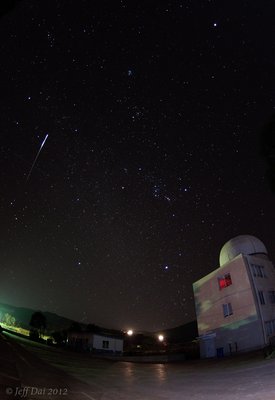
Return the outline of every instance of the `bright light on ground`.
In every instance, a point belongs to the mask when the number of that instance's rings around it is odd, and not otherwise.
[[[29,337],[30,331],[26,329],[19,327],[11,326],[6,324],[2,322],[0,324],[2,327],[3,328],[9,330],[13,332],[18,333],[27,337]],[[51,336],[42,334],[41,337],[42,339],[46,340],[51,338]]]

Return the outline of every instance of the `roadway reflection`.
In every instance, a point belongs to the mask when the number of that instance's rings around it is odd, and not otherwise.
[[[167,366],[164,364],[157,364],[155,365],[154,366],[154,370],[156,378],[159,382],[163,382],[167,380]]]
[[[120,363],[119,370],[125,380],[125,383],[130,384],[139,381],[147,381],[150,379],[152,383],[156,384],[157,383],[162,383],[167,381],[168,377],[168,369],[166,364],[138,364],[128,362],[126,363]]]
[[[129,383],[132,383],[134,380],[135,371],[134,364],[132,363],[126,363],[122,366],[124,366],[123,372],[125,376],[125,377]]]

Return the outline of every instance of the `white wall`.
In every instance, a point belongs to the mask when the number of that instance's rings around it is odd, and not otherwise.
[[[122,352],[123,350],[123,340],[121,339],[94,334],[93,337],[93,347],[98,350],[104,350],[118,352]],[[107,341],[110,343],[109,344],[108,348],[104,348],[103,345],[103,341]]]
[[[265,346],[265,339],[263,335],[262,323],[260,317],[258,308],[255,302],[254,292],[246,266],[246,261],[245,256],[239,255],[234,259],[193,284],[195,298],[199,335],[204,335],[210,332],[216,333],[216,348],[223,347],[225,354],[229,353],[230,345],[233,352],[237,349],[239,351]],[[232,281],[232,285],[220,290],[218,284],[218,277],[230,273]],[[222,304],[231,303],[233,314],[225,318],[223,314],[223,308]]]

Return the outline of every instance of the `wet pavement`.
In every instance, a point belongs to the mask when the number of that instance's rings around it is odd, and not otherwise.
[[[55,400],[59,399],[76,400],[90,399],[95,400],[197,400],[235,400],[244,399],[267,400],[275,400],[275,359],[265,360],[262,352],[221,359],[188,361],[174,364],[138,364],[126,362],[115,362],[92,358],[87,354],[81,354],[62,350],[32,342],[26,339],[15,338],[11,335],[5,335],[5,339],[0,338],[0,347],[1,361],[0,376],[3,391],[7,387],[12,388],[13,393],[6,395],[2,390],[0,399],[9,400],[23,398],[15,388],[33,387],[33,395],[30,390],[24,398],[39,400],[50,399]],[[45,389],[45,393],[34,391],[39,389]]]

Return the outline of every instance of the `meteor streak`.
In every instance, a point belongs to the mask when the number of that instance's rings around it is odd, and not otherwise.
[[[34,160],[30,170],[27,177],[26,182],[29,180],[30,176],[35,165],[41,151],[48,137],[48,135],[47,133],[40,147]]]

